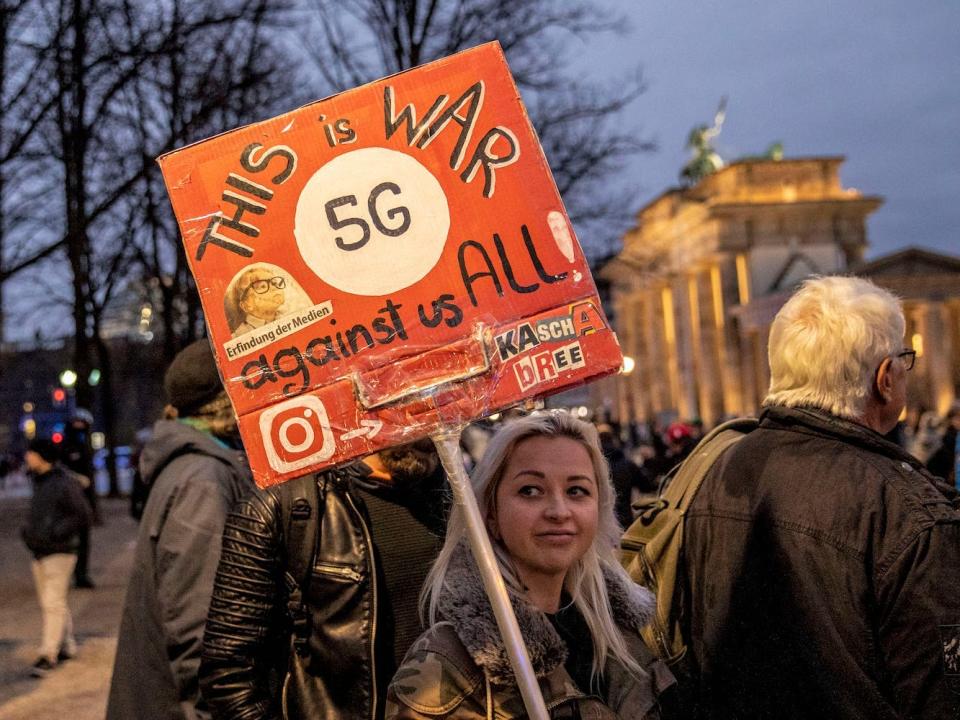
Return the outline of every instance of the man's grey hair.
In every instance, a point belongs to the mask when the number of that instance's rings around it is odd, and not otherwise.
[[[883,359],[902,350],[905,322],[900,301],[889,292],[862,278],[831,276],[808,279],[779,311],[771,326],[768,347],[771,382],[763,405],[816,407],[843,418],[855,420],[863,415],[875,381],[876,370]]]

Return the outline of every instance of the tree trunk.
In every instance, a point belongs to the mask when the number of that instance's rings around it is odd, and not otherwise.
[[[0,8],[0,103],[6,95],[7,80],[6,75],[7,66],[8,36],[11,10],[4,3]],[[6,232],[6,220],[4,203],[6,168],[0,165],[0,267],[2,267]],[[3,283],[0,281],[0,348],[5,343],[5,327]],[[6,113],[4,108],[3,115],[0,115],[0,153],[5,146],[6,135],[5,128]]]
[[[61,47],[57,60],[60,85],[59,121],[63,155],[67,253],[72,273],[74,334],[74,370],[77,374],[76,397],[78,406],[90,407],[93,396],[87,379],[92,369],[90,334],[90,282],[86,171],[88,136],[85,120],[87,93],[87,81],[85,65],[87,61],[87,9],[82,0],[73,0],[66,24],[72,38],[72,47]]]
[[[101,419],[105,437],[106,463],[109,479],[109,497],[117,497],[121,495],[114,448],[116,417],[115,409],[117,400],[114,395],[113,365],[109,348],[101,335],[98,323],[94,332],[94,341],[96,345],[100,371],[101,373],[99,387],[102,401],[101,406],[102,412]]]

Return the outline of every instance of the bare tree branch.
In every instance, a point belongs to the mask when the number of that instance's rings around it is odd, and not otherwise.
[[[624,112],[645,88],[640,72],[602,86],[580,81],[570,62],[576,46],[600,33],[620,32],[626,25],[622,17],[604,12],[585,0],[346,0],[314,0],[310,6],[316,20],[304,34],[319,32],[324,41],[308,45],[309,53],[328,89],[341,90],[493,40],[501,42],[515,79],[522,91],[570,216],[591,226],[588,238],[620,233],[625,214],[605,200],[613,195],[609,188],[626,158],[654,147],[624,123]]]

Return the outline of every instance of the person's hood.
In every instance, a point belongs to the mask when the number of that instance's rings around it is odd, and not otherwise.
[[[156,422],[151,439],[142,450],[139,463],[140,470],[143,480],[148,484],[152,483],[173,457],[183,454],[196,453],[218,458],[236,467],[240,461],[241,453],[222,444],[211,435],[178,420],[161,420]]]
[[[441,618],[451,623],[457,635],[477,665],[485,670],[492,683],[499,685],[516,685],[509,658],[472,554],[465,544],[461,544],[452,556],[445,580],[444,592],[438,597],[438,612]],[[545,614],[521,598],[511,596],[511,602],[536,675],[543,677],[565,663],[567,658],[567,647]],[[604,575],[614,620],[622,630],[637,632],[650,621],[655,608],[655,597],[650,591],[604,568]]]

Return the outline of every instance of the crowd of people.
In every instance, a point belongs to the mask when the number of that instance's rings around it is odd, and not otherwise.
[[[640,636],[656,610],[656,587],[643,587],[622,568],[618,552],[622,532],[696,446],[704,430],[698,422],[629,428],[589,423],[553,410],[504,421],[492,434],[473,427],[471,484],[550,718],[958,718],[960,708],[960,496],[948,478],[955,471],[960,408],[953,410],[935,447],[922,459],[895,442],[915,353],[903,347],[904,319],[899,300],[864,279],[830,277],[807,280],[780,311],[772,324],[769,345],[771,384],[757,425],[709,468],[685,518],[679,600],[687,653],[666,663]],[[423,441],[377,453],[355,463],[262,490],[254,487],[210,345],[203,339],[181,351],[164,376],[168,406],[139,459],[146,497],[120,631],[107,712],[109,720],[324,718],[523,718],[528,712],[469,544],[464,510],[451,499],[433,443]],[[25,456],[37,486],[24,539],[31,551],[44,620],[38,674],[76,652],[66,600],[69,577],[94,515],[78,475],[61,464],[49,443],[35,441]]]

